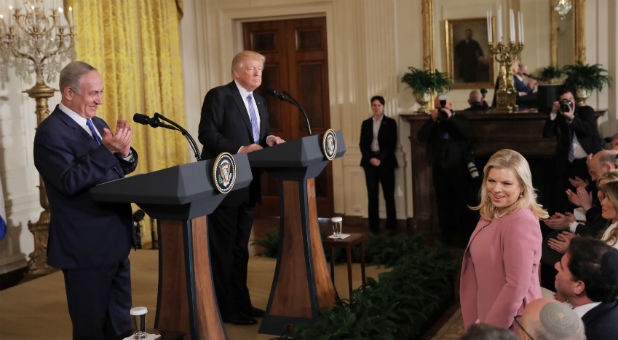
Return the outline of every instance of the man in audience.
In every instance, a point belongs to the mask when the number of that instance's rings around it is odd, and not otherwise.
[[[558,136],[558,140],[556,152],[555,181],[556,188],[552,191],[556,196],[553,201],[555,207],[550,207],[550,211],[557,212],[567,211],[569,203],[563,194],[570,185],[568,179],[578,177],[585,180],[589,177],[586,163],[587,155],[601,151],[601,141],[597,129],[595,112],[590,106],[576,106],[574,97],[570,90],[562,88],[559,92],[559,100],[554,102],[551,113],[546,121],[543,131],[543,136],[548,138]]]
[[[520,339],[528,339],[541,340],[545,339],[562,340],[584,340],[584,326],[578,314],[566,304],[547,298],[540,298],[529,303],[526,307],[523,314],[515,319],[517,325],[519,326],[517,331]]]
[[[586,237],[572,238],[567,252],[555,266],[558,272],[555,278],[555,287],[558,298],[566,300],[573,306],[574,310],[582,319],[585,326],[585,333],[588,340],[602,339],[614,339],[618,334],[618,251],[602,241]]]
[[[535,82],[527,82],[525,78],[527,70],[527,66],[522,63],[518,61],[514,61],[512,65],[513,75],[513,83],[515,90],[517,94],[516,102],[520,110],[524,110],[529,109],[536,106],[537,97],[534,91]]]
[[[468,102],[470,106],[470,107],[463,111],[482,112],[488,111],[489,107],[484,98],[480,90],[476,89],[470,92]]]

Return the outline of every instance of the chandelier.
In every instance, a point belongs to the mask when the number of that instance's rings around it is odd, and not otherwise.
[[[571,0],[558,0],[555,5],[554,8],[558,15],[561,20],[564,20],[568,13],[571,9],[572,8],[572,4]]]
[[[67,59],[74,59],[75,53],[73,46],[73,25],[72,8],[69,7],[68,20],[64,18],[65,14],[61,7],[49,9],[44,6],[44,0],[24,0],[20,9],[9,6],[7,18],[0,14],[0,63],[14,68],[16,75],[26,82],[30,81],[32,74],[36,74],[36,84],[51,83],[55,78],[63,63]]]

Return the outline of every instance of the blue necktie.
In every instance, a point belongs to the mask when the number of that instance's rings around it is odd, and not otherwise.
[[[100,138],[96,131],[92,122],[89,118],[87,121],[87,125],[91,131],[93,136],[93,137],[98,144],[99,145],[103,144],[102,143]]]
[[[254,142],[257,143],[259,142],[259,132],[260,134],[259,126],[257,120],[257,116],[254,109],[252,102],[253,102],[253,98],[251,94],[249,94],[247,98],[248,102],[250,116],[252,128],[253,138]]]

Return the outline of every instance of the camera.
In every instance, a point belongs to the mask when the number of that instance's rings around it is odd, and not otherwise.
[[[440,95],[439,98],[440,107],[438,110],[437,121],[440,122],[446,121],[448,118],[448,114],[442,108],[446,108],[447,102],[447,96],[445,95]]]
[[[483,87],[480,91],[483,98],[485,98],[487,93],[488,93],[488,90],[484,88]]]
[[[472,179],[475,179],[479,177],[480,175],[478,170],[476,166],[474,161],[471,161],[467,163],[467,168],[470,175]]]
[[[563,113],[567,113],[571,111],[572,109],[572,103],[570,100],[566,99],[563,99],[559,101],[560,106],[560,111]]]

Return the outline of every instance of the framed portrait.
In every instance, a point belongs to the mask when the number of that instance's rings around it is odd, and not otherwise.
[[[488,46],[488,35],[486,18],[472,18],[468,19],[445,20],[444,32],[445,30],[444,46],[443,50],[446,54],[444,59],[446,63],[445,68],[452,79],[454,89],[468,89],[493,88],[495,83],[494,68],[494,60]]]

